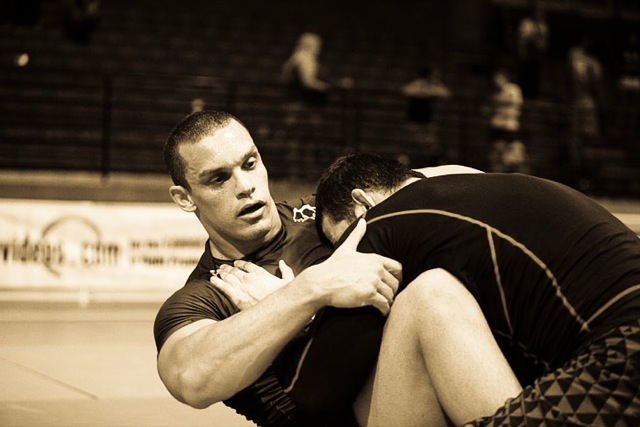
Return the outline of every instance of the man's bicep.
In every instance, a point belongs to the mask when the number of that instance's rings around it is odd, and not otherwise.
[[[158,371],[162,380],[171,392],[174,377],[182,368],[183,361],[181,357],[184,353],[184,349],[191,345],[196,338],[195,333],[206,327],[210,327],[218,322],[212,319],[202,319],[193,322],[181,327],[170,333],[159,351],[157,363]]]
[[[160,351],[160,352],[168,346],[175,345],[176,342],[180,341],[193,334],[202,328],[209,325],[217,323],[217,321],[213,319],[201,319],[196,321],[189,323],[184,326],[178,328],[174,331],[169,334],[165,342]]]

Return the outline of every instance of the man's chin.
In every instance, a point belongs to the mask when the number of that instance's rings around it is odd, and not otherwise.
[[[276,236],[279,230],[279,224],[273,224],[273,222],[268,220],[268,218],[261,218],[261,219],[251,223],[246,226],[245,231],[245,240],[268,240]]]

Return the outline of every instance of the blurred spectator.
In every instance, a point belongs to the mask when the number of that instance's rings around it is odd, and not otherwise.
[[[426,165],[439,163],[442,153],[442,148],[440,144],[438,133],[438,123],[434,118],[437,101],[451,97],[451,90],[443,83],[439,68],[420,67],[415,78],[401,87],[401,91],[407,100],[407,110],[406,115],[408,122],[408,130],[407,141],[417,144],[418,148],[417,158],[415,164]],[[409,161],[403,155],[404,162]]]
[[[569,49],[567,61],[569,69],[570,97],[570,133],[568,143],[569,156],[572,176],[571,183],[582,191],[587,191],[592,185],[592,181],[595,176],[593,158],[585,155],[584,145],[597,145],[601,142],[602,124],[600,107],[603,96],[603,68],[600,62],[591,52],[592,44],[589,36],[584,36],[579,44]]]
[[[526,148],[520,137],[520,119],[523,100],[521,88],[515,83],[511,81],[506,70],[496,70],[493,75],[493,81],[494,89],[491,95],[489,108],[490,142],[491,146],[488,154],[489,170],[493,172],[516,172],[525,173],[529,172]]]
[[[319,57],[322,47],[322,38],[316,33],[302,33],[298,39],[293,52],[283,65],[282,70],[283,79],[285,83],[289,100],[288,107],[290,120],[298,120],[302,110],[307,110],[318,115],[318,109],[326,104],[331,84],[320,77],[320,66]]]
[[[568,53],[568,61],[570,84],[571,118],[571,125],[574,135],[584,138],[594,138],[599,136],[601,132],[601,124],[599,108],[603,95],[603,69],[601,63],[590,51],[591,43],[590,39],[585,36],[579,44],[571,48]]]
[[[518,26],[517,39],[518,78],[521,86],[524,98],[533,99],[539,97],[540,87],[540,78],[544,57],[547,49],[549,37],[549,30],[548,25],[545,19],[543,9],[539,6],[538,1],[534,0],[531,13],[523,18]]]
[[[323,120],[323,109],[327,102],[333,85],[321,76],[321,66],[319,58],[322,48],[322,39],[317,33],[305,32],[299,36],[293,51],[282,67],[282,76],[285,87],[286,95],[284,122],[286,131],[286,137],[289,142],[289,153],[290,157],[288,161],[292,168],[291,175],[313,175],[322,146],[318,138]]]
[[[65,9],[63,19],[63,25],[66,33],[69,38],[79,43],[84,44],[88,43],[93,32],[96,28],[100,13],[100,0],[64,0]]]

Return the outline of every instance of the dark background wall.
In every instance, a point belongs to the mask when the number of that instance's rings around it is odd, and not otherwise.
[[[95,19],[71,20],[73,6],[84,2],[53,0],[0,2],[0,56],[0,168],[164,173],[160,151],[169,130],[190,110],[193,99],[201,98],[207,108],[229,109],[243,119],[252,132],[274,176],[300,175],[301,145],[317,146],[317,156],[304,178],[312,180],[333,156],[356,148],[408,155],[415,164],[431,161],[419,153],[405,130],[405,102],[398,89],[413,76],[418,65],[439,67],[455,96],[442,105],[438,117],[440,142],[445,148],[446,160],[486,168],[487,123],[481,112],[490,90],[490,72],[498,65],[513,65],[513,46],[516,25],[528,9],[525,0],[392,1],[388,0],[350,1],[237,0],[232,2],[149,0],[135,1],[115,0],[96,2]],[[592,166],[592,182],[585,190],[630,197],[640,193],[639,155],[637,145],[637,103],[622,107],[616,83],[626,36],[640,27],[640,7],[629,0],[540,0],[550,26],[551,44],[543,69],[543,99],[525,103],[522,121],[533,174],[566,181],[568,139],[566,53],[582,34],[589,33],[595,42],[594,52],[605,65],[606,95],[603,105],[609,125],[601,140],[584,150]],[[333,92],[325,112],[322,133],[312,140],[283,131],[284,95],[279,71],[300,33],[312,30],[323,36],[322,71],[329,79],[353,78],[353,90]]]

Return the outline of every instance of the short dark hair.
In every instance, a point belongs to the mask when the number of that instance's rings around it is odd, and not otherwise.
[[[179,185],[190,191],[190,186],[185,177],[185,167],[184,160],[179,152],[179,147],[184,144],[195,144],[199,142],[204,138],[213,134],[234,120],[244,126],[240,120],[231,114],[223,111],[209,110],[205,110],[189,114],[178,123],[169,134],[168,138],[163,147],[163,156],[166,168],[175,185]]]
[[[323,173],[319,180],[316,192],[316,213],[317,223],[321,227],[324,216],[335,222],[346,220],[356,220],[352,207],[353,203],[351,196],[352,189],[391,191],[398,189],[409,177],[425,178],[422,174],[407,167],[394,158],[380,154],[359,152],[337,158]]]

